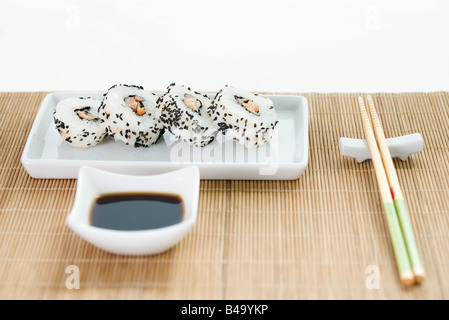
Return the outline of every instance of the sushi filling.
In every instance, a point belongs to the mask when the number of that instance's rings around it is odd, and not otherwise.
[[[198,112],[202,105],[200,101],[193,96],[189,94],[185,94],[184,97],[183,101],[186,106],[192,110]]]
[[[235,95],[234,97],[239,104],[247,110],[247,111],[256,115],[259,116],[259,106],[257,106],[255,105],[253,100],[242,98],[244,97],[237,96]]]
[[[142,103],[145,99],[139,96],[133,95],[127,96],[124,100],[128,107],[129,107],[139,116],[143,116],[146,112],[145,108]]]
[[[85,120],[91,121],[95,121],[99,120],[99,119],[95,117],[89,112],[90,108],[91,107],[85,107],[83,108],[74,110],[80,119]]]

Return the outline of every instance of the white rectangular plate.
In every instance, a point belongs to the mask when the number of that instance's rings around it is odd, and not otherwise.
[[[109,137],[97,145],[87,149],[75,148],[64,142],[56,130],[53,120],[53,112],[57,103],[62,99],[81,96],[102,99],[102,92],[72,92],[70,93],[53,93],[46,96],[41,105],[30,132],[22,156],[22,163],[29,174],[34,178],[77,178],[79,168],[85,165],[119,173],[141,175],[162,173],[190,165],[198,166],[201,173],[201,179],[276,180],[295,180],[303,173],[308,163],[308,109],[307,100],[301,96],[271,95],[266,97],[272,100],[279,117],[279,121],[271,141],[258,149],[247,149],[222,134],[217,135],[216,140],[204,148],[192,147],[183,142],[175,141],[168,132],[154,145],[147,148],[135,148],[116,141]]]

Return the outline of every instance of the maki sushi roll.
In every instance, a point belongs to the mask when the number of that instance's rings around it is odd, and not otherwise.
[[[278,116],[273,107],[273,103],[270,99],[264,98],[252,93],[229,86],[227,86],[218,92],[208,110],[208,112],[212,119],[222,131],[246,147],[251,148],[260,146],[270,140],[274,129],[278,122]]]
[[[127,85],[113,85],[107,92],[99,109],[99,115],[101,120],[100,124],[108,134],[112,136],[117,140],[136,147],[148,147],[157,142],[163,132],[163,125],[159,123],[158,118],[155,114],[156,103],[158,98],[155,94],[145,90],[141,86]]]
[[[98,114],[98,109],[102,101],[96,99],[90,98],[75,97],[62,100],[57,104],[54,113],[54,122],[59,133],[66,142],[75,147],[85,148],[93,146],[100,142],[105,137],[106,133],[104,129],[100,125],[100,120]]]
[[[203,95],[186,87],[177,85],[173,83],[167,88],[167,92],[161,97],[158,103],[158,113],[160,116],[160,121],[174,136],[195,146],[202,147],[206,146],[214,140],[218,132],[218,128],[213,122],[206,111],[211,106],[211,101],[207,95]]]

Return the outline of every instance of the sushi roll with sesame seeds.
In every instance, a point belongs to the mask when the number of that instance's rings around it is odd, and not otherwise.
[[[87,148],[93,146],[102,141],[106,134],[105,130],[100,125],[100,120],[98,114],[98,109],[102,101],[91,98],[74,97],[62,100],[56,105],[54,112],[54,121],[56,128],[64,141],[75,147]]]
[[[258,147],[270,140],[274,129],[278,122],[278,116],[273,107],[273,103],[270,99],[264,98],[252,93],[229,86],[227,86],[217,93],[211,105],[207,110],[212,119],[223,132],[233,137],[233,139],[248,148]]]
[[[99,109],[99,114],[101,122],[100,124],[109,135],[114,137],[116,141],[121,141],[128,145],[136,147],[148,147],[157,142],[160,137],[163,133],[163,126],[159,121],[155,114],[156,103],[159,98],[154,94],[145,90],[141,86],[127,85],[113,85],[107,92]]]
[[[208,96],[179,85],[171,84],[167,89],[167,91],[160,99],[158,103],[158,113],[160,116],[160,122],[176,137],[192,145],[199,147],[204,147],[214,140],[218,131],[218,127],[213,123],[206,110],[211,106],[211,101]]]

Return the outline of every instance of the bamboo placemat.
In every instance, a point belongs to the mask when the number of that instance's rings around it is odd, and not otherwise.
[[[449,92],[429,93],[373,94],[387,137],[419,132],[424,138],[424,151],[411,157],[405,162],[395,159],[400,181],[410,212],[418,243],[427,272],[427,280],[424,285],[406,290],[400,287],[388,232],[383,215],[373,168],[370,161],[360,164],[353,159],[341,157],[337,145],[339,137],[364,138],[357,102],[357,94],[304,94],[309,99],[310,115],[310,157],[307,171],[297,181],[202,181],[197,225],[189,235],[173,249],[157,256],[129,257],[112,255],[95,248],[75,235],[64,223],[73,203],[77,180],[31,179],[20,163],[20,156],[38,108],[46,93],[0,93],[0,298],[41,299],[129,299],[380,299],[420,299],[449,298],[449,149]],[[80,290],[66,289],[66,267],[76,265],[80,271]],[[380,272],[379,289],[367,289],[367,266],[377,266]]]

